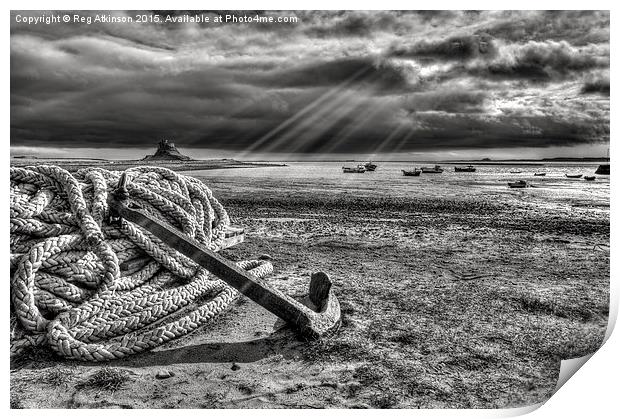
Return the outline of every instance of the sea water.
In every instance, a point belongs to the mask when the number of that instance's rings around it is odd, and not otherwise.
[[[285,166],[258,167],[193,171],[184,173],[217,182],[234,183],[244,183],[259,188],[261,184],[278,185],[299,189],[318,190],[336,193],[349,193],[434,198],[472,198],[528,201],[543,206],[581,207],[605,211],[609,211],[610,177],[593,174],[601,162],[508,162],[500,164],[474,164],[476,172],[455,172],[453,167],[467,165],[440,163],[445,172],[436,174],[424,173],[417,177],[403,176],[402,170],[411,170],[415,167],[434,166],[435,162],[373,162],[378,165],[376,170],[363,173],[343,173],[342,166],[357,166],[356,162],[332,161],[328,162],[284,162]],[[532,187],[522,189],[510,189],[507,182],[525,179]],[[564,174],[583,174],[579,179],[567,178]],[[582,176],[596,176],[596,181],[586,181]],[[533,176],[543,171],[546,176]]]

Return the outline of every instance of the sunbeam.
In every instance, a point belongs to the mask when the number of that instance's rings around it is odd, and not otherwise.
[[[333,97],[344,91],[351,83],[360,77],[365,73],[369,71],[369,68],[363,68],[359,70],[346,80],[335,87],[329,90],[303,108],[294,115],[284,121],[276,127],[260,138],[254,141],[243,151],[236,156],[236,158],[241,159],[245,158],[247,155],[261,148],[265,143],[284,130],[292,126],[303,118],[311,113],[320,106],[328,101]]]
[[[342,128],[339,132],[334,135],[331,142],[327,144],[327,147],[320,150],[323,154],[328,154],[336,150],[351,139],[354,134],[363,129],[363,123],[373,120],[375,119],[373,118],[385,109],[377,103],[365,102],[363,107],[364,111],[356,114],[354,119],[346,126]]]

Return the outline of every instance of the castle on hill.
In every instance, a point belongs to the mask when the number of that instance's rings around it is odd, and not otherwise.
[[[158,147],[155,154],[146,156],[141,160],[191,160],[191,158],[180,153],[176,147],[174,143],[169,142],[168,140],[164,139],[159,142]]]

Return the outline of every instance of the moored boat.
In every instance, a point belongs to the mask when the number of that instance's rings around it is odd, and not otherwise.
[[[365,162],[364,166],[367,172],[368,171],[375,171],[378,166],[377,165],[372,163],[372,161],[370,161],[366,163]]]
[[[576,174],[568,175],[570,174],[565,174],[565,177],[570,178],[581,178],[582,176],[582,174]]]
[[[360,164],[354,167],[347,167],[343,166],[342,169],[343,169],[343,173],[364,173],[366,170],[365,166]]]
[[[432,167],[422,167],[421,170],[422,173],[441,173],[445,170],[438,165],[436,165]]]
[[[508,186],[511,188],[525,188],[528,186],[527,182],[523,180],[519,180],[519,181],[512,182],[508,182]]]
[[[538,173],[534,173],[534,176],[546,176],[546,173],[544,172],[540,172]]]
[[[418,176],[421,174],[421,170],[416,169],[418,168],[413,168],[415,169],[411,171],[403,170],[402,171],[403,175],[406,176]]]
[[[455,167],[454,170],[456,172],[475,172],[476,170],[476,168],[472,165],[467,165],[469,166],[461,167]]]
[[[596,176],[584,176],[584,179],[587,181],[594,181],[596,178]]]

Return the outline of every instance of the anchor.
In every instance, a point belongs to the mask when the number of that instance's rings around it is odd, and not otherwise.
[[[332,290],[332,282],[325,272],[312,273],[307,297],[300,302],[267,284],[262,280],[211,250],[164,221],[154,217],[132,200],[127,189],[128,173],[123,173],[119,179],[117,187],[108,197],[111,222],[118,222],[122,219],[135,223],[151,233],[167,245],[188,257],[201,266],[253,301],[277,316],[293,328],[305,339],[317,339],[335,333],[341,324],[341,314],[339,302]]]

